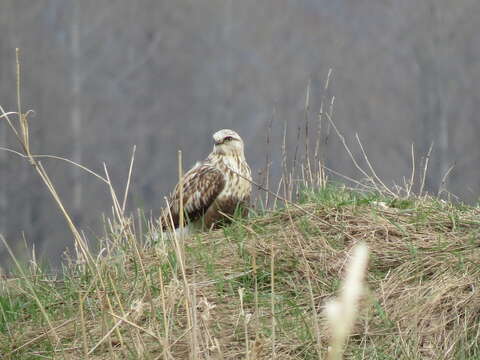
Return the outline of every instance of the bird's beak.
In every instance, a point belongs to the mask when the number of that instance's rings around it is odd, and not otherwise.
[[[220,145],[224,142],[220,141],[215,141],[214,144],[216,145]]]

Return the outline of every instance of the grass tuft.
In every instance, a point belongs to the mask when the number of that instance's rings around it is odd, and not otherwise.
[[[454,205],[425,197],[402,201],[330,187],[324,191],[306,194],[300,209],[288,207],[247,219],[237,219],[222,229],[185,238],[185,280],[174,241],[164,238],[152,242],[150,233],[138,238],[114,222],[102,241],[110,243],[109,250],[90,267],[72,263],[64,268],[64,277],[55,278],[40,270],[20,273],[3,278],[0,284],[0,352],[5,359],[26,359],[40,356],[49,357],[82,358],[87,351],[89,359],[121,357],[134,358],[187,358],[192,350],[192,327],[196,326],[194,342],[198,358],[272,358],[273,350],[277,358],[292,359],[327,358],[330,339],[326,321],[320,315],[328,300],[336,296],[341,286],[341,278],[352,247],[359,241],[365,242],[371,251],[366,280],[368,291],[361,296],[359,315],[345,349],[345,355],[350,358],[406,359],[423,358],[456,359],[475,359],[479,356],[480,316],[480,257],[478,208]],[[51,338],[54,332],[60,340],[56,342]],[[41,315],[40,303],[46,313]],[[185,281],[190,291],[185,292]]]

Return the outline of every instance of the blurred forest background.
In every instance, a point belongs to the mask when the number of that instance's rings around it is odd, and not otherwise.
[[[307,84],[311,84],[309,118],[313,129],[322,100],[335,96],[334,121],[359,159],[362,154],[353,137],[358,133],[377,173],[387,184],[400,183],[411,173],[411,146],[413,142],[418,163],[433,144],[426,187],[433,194],[438,192],[444,172],[455,165],[445,186],[462,201],[477,202],[480,189],[480,97],[480,2],[476,0],[261,0],[181,0],[169,1],[147,0],[0,0],[0,104],[8,111],[16,111],[15,48],[21,48],[23,72],[23,108],[36,110],[30,119],[32,148],[35,153],[62,155],[101,173],[105,161],[118,190],[125,184],[133,144],[137,147],[129,210],[140,208],[155,215],[177,179],[177,149],[183,149],[185,169],[208,154],[212,146],[211,133],[222,128],[236,129],[246,141],[246,154],[256,177],[265,164],[267,130],[272,117],[272,182],[280,174],[283,125],[287,123],[287,149],[295,148],[298,127],[305,125],[304,107]],[[57,265],[63,252],[72,242],[69,232],[53,201],[29,165],[16,156],[0,150],[0,231],[18,252],[25,240],[30,247],[34,244],[38,254]],[[108,188],[93,177],[65,163],[46,159],[43,163],[79,226],[92,241],[102,233],[102,214],[111,212]],[[322,149],[328,167],[356,179],[361,178],[334,132],[323,132]],[[0,122],[0,146],[19,149],[4,122]],[[327,94],[323,89],[330,67],[334,70]]]

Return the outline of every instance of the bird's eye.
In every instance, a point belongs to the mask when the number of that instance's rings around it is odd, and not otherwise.
[[[228,136],[224,139],[226,141],[230,141],[234,139],[230,136]]]

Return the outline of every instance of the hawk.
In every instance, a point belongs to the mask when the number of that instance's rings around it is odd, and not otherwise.
[[[233,215],[239,207],[242,211],[242,216],[246,214],[251,192],[251,171],[244,155],[244,144],[242,139],[235,131],[224,129],[213,134],[214,145],[213,150],[204,161],[198,163],[183,175],[183,198],[184,220],[186,224],[199,224],[205,229],[211,229],[221,220],[227,220],[223,214]],[[180,197],[180,183],[178,183],[168,199],[168,208],[163,209],[161,217],[161,223],[163,230],[171,229],[173,223],[175,229],[179,227]]]

